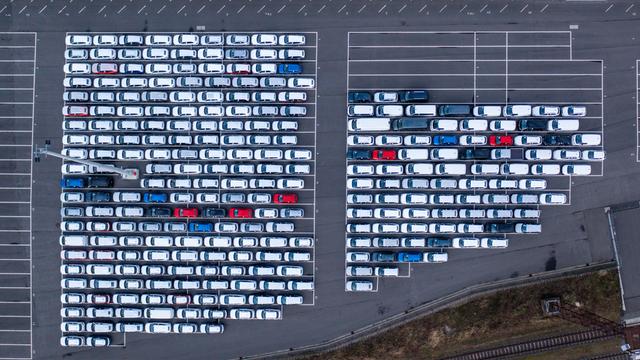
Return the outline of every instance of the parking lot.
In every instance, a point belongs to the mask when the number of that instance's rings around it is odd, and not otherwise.
[[[35,81],[36,33],[0,33],[0,122],[0,148],[3,154],[0,159],[0,358],[30,359],[31,353],[31,219],[30,213],[31,203],[31,158],[34,88]]]
[[[62,286],[62,346],[110,346],[109,332],[190,333],[222,333],[228,319],[281,320],[283,304],[314,304],[315,162],[316,33],[225,33],[99,34],[76,33],[67,35],[63,148],[62,154],[68,157],[62,166]],[[130,179],[112,174],[134,168],[140,178]],[[115,166],[121,170],[97,166]]]
[[[457,248],[505,248],[514,234],[541,232],[545,225],[539,221],[541,205],[571,205],[571,176],[601,176],[604,155],[602,143],[602,60],[572,60],[570,33],[564,32],[349,32],[348,99],[346,222],[346,278],[348,291],[377,291],[377,276],[407,276],[412,262],[444,262],[449,259],[445,251]]]

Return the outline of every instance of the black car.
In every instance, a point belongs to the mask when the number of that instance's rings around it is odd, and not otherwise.
[[[393,130],[421,129],[426,130],[429,128],[429,123],[430,123],[428,118],[418,118],[404,117],[397,119],[393,120],[391,126]]]
[[[150,217],[170,217],[171,215],[171,209],[164,207],[151,207],[148,213]]]
[[[511,233],[515,232],[515,224],[513,223],[490,223],[485,225],[485,229],[488,229],[490,233]]]
[[[111,194],[107,192],[88,192],[85,197],[85,201],[88,202],[110,202],[111,200]]]
[[[519,130],[545,131],[547,128],[547,120],[537,119],[520,119],[518,125]]]
[[[370,150],[358,149],[349,149],[347,153],[347,159],[350,160],[370,160],[372,156],[372,151]]]
[[[451,247],[452,245],[452,240],[447,238],[428,238],[426,243],[427,247],[435,247],[440,248]]]
[[[438,107],[438,112],[439,116],[467,116],[471,115],[471,105],[443,105]]]
[[[92,188],[96,188],[113,187],[114,183],[114,182],[113,178],[105,176],[92,176],[88,178],[88,183],[87,187]]]
[[[477,160],[486,160],[491,159],[491,149],[485,148],[465,148],[460,153],[460,159]]]
[[[348,102],[351,103],[361,103],[372,102],[373,100],[372,96],[370,93],[366,92],[362,92],[350,91],[348,94]]]
[[[396,260],[395,254],[392,252],[374,252],[371,257],[373,262],[392,262]]]
[[[203,217],[216,218],[222,218],[226,216],[226,210],[222,208],[205,208],[203,212]]]
[[[410,102],[414,103],[421,102],[428,102],[429,98],[429,94],[428,91],[424,90],[413,90],[411,91],[403,91],[399,93],[399,98],[401,102]]]
[[[571,135],[545,135],[543,138],[543,144],[546,145],[572,145],[571,139]]]

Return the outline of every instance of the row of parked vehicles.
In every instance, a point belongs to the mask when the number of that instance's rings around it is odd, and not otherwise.
[[[62,85],[66,88],[134,88],[142,89],[147,88],[155,89],[180,88],[232,87],[237,88],[279,88],[302,89],[311,89],[315,87],[315,82],[314,78],[304,77],[266,77],[246,76],[224,77],[200,77],[196,76],[160,77],[109,77],[105,76],[92,78],[88,77],[65,77]]]
[[[368,234],[396,234],[400,233],[407,234],[422,234],[426,233],[441,234],[468,233],[537,233],[541,232],[541,225],[536,223],[447,223],[443,222],[433,223],[418,223],[413,222],[409,223],[349,223],[346,229],[348,234],[359,234],[363,233]]]
[[[73,117],[83,117],[87,116],[98,117],[113,116],[122,117],[160,117],[164,116],[183,117],[219,117],[278,116],[286,117],[301,116],[307,116],[306,107],[302,106],[268,106],[264,105],[252,106],[217,106],[212,105],[190,106],[175,106],[171,107],[167,106],[108,106],[104,105],[90,106],[73,105],[63,107],[62,112],[64,116]]]
[[[63,97],[65,102],[80,103],[90,102],[99,103],[132,103],[143,102],[154,103],[161,102],[184,103],[223,103],[246,102],[269,103],[281,102],[282,103],[298,103],[307,101],[307,93],[303,91],[215,91],[134,91],[129,90],[125,91],[94,91],[72,90],[64,92]]]
[[[134,33],[118,34],[105,34],[93,35],[85,33],[67,35],[65,39],[65,44],[69,47],[134,46],[184,46],[189,47],[201,45],[201,46],[214,45],[249,46],[302,46],[306,44],[306,36],[302,34],[284,33],[286,34],[266,33],[215,33],[199,34],[189,33],[167,34],[138,34]]]
[[[255,74],[259,75],[278,74],[300,74],[304,71],[302,65],[297,63],[279,63],[275,62],[263,63],[235,63],[225,64],[206,61],[198,64],[192,62],[164,63],[123,63],[119,64],[107,62],[93,63],[80,62],[68,63],[63,67],[65,74],[78,75],[92,75],[145,74],[151,75],[166,74]],[[203,49],[198,52],[198,57],[210,57],[215,56],[210,49]],[[172,58],[182,58],[182,51],[174,50],[170,53]],[[131,83],[131,77],[129,81],[131,87],[137,86]],[[190,53],[190,55],[195,55],[195,53]]]

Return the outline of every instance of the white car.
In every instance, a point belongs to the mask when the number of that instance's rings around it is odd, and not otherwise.
[[[508,117],[518,117],[531,116],[532,112],[532,107],[529,105],[506,105],[503,109],[503,116]]]
[[[579,150],[562,150],[558,149],[560,150],[554,150],[552,154],[553,159],[558,160],[567,160],[569,161],[574,160],[578,160],[582,159],[586,160],[590,160],[591,159],[584,158],[582,155],[587,151],[594,151],[592,150],[586,150],[581,153],[581,151]]]
[[[534,135],[519,135],[514,137],[514,144],[520,146],[530,146],[541,145],[542,143],[542,136]]]
[[[490,121],[489,126],[492,131],[514,131],[516,128],[516,121],[514,120],[492,120],[494,121]]]
[[[550,160],[552,157],[552,150],[550,149],[529,149],[525,151],[525,158],[528,160]]]
[[[482,105],[478,106],[474,106],[473,111],[473,115],[479,117],[497,117],[501,116],[502,112],[502,107],[497,105]]]
[[[562,116],[565,117],[579,117],[586,116],[586,107],[584,106],[569,105],[567,106],[563,106],[562,109]]]
[[[486,145],[487,143],[487,137],[483,135],[462,135],[464,136],[460,136],[459,141],[460,145],[475,146],[482,145]]]
[[[535,116],[544,117],[548,117],[559,116],[560,114],[560,109],[558,106],[540,105],[538,106],[534,106],[532,109],[532,115]]]
[[[68,35],[65,40],[65,44],[69,46],[88,46],[92,45],[92,37],[88,35]]]
[[[536,175],[556,175],[560,174],[561,169],[559,164],[533,164],[535,165],[531,165],[531,174]]]
[[[591,165],[587,164],[569,164],[567,165],[563,165],[562,168],[562,173],[565,175],[581,175],[583,176],[592,174],[591,173]]]
[[[253,34],[251,37],[251,44],[254,45],[259,45],[266,46],[277,45],[278,43],[278,39],[276,35],[274,34]]]
[[[601,135],[599,134],[576,134],[571,136],[572,145],[585,146],[597,146],[601,144]]]
[[[551,205],[559,205],[566,204],[567,202],[567,197],[565,194],[561,193],[543,193],[539,195],[539,200],[540,204]]]
[[[486,131],[488,126],[488,121],[483,119],[463,119],[465,120],[461,120],[459,125],[461,131]]]

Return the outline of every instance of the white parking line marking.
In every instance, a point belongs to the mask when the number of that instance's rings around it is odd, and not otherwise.
[[[117,12],[117,14],[120,14],[127,6],[128,5],[123,5]]]
[[[303,11],[303,10],[306,6],[306,4],[302,4],[304,5],[296,12],[299,13]]]
[[[47,8],[48,4],[45,4],[43,8],[37,13],[40,14]]]
[[[361,13],[366,7],[366,4],[364,4],[357,12],[357,13]]]
[[[205,9],[206,5],[204,5],[195,13],[198,14],[203,10]]]
[[[520,11],[521,14],[523,12],[528,8],[529,4],[525,4],[525,5]]]
[[[86,6],[83,6],[78,12],[78,14],[81,14],[86,8]]]
[[[106,7],[106,4],[105,6],[101,6],[103,7],[96,13],[100,14]]]
[[[166,7],[166,5],[163,5],[157,12],[157,14],[160,14]]]
[[[614,5],[614,3],[613,3],[609,5],[604,12],[607,13]]]
[[[468,6],[468,4],[466,4],[457,12],[459,13],[463,12]]]
[[[318,13],[322,12],[326,7],[326,4],[325,4],[316,12]]]
[[[488,6],[488,4],[485,4],[479,11],[481,14]]]
[[[26,5],[17,13],[20,14],[27,8],[27,5]]]
[[[509,6],[509,5],[510,4],[505,4],[503,8],[498,12],[501,13]]]
[[[439,13],[441,13],[447,8],[448,4],[445,4],[439,11]]]
[[[260,13],[266,6],[267,5],[262,5],[257,11],[256,13]]]
[[[225,8],[226,4],[223,4],[220,8],[216,13],[218,14]]]
[[[336,12],[339,13],[346,7],[346,4],[345,4]]]
[[[246,6],[247,5],[241,5],[243,6],[238,9],[236,13],[238,14],[243,11]]]
[[[379,14],[386,8],[387,4],[385,4],[378,10],[378,14]]]
[[[540,11],[540,13],[543,13],[549,6],[549,4],[546,4]]]
[[[631,4],[625,11],[625,13],[628,13],[635,5],[636,4]]]
[[[144,8],[146,8],[147,5],[143,5],[138,11],[137,14],[141,14],[140,13]]]

